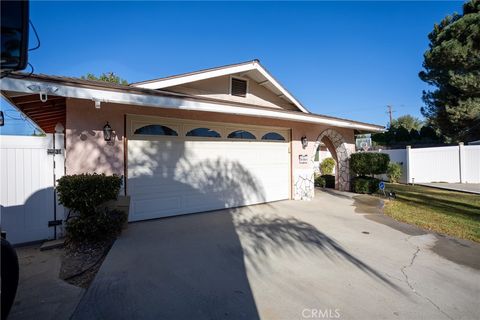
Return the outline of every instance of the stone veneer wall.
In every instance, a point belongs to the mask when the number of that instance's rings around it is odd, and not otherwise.
[[[347,143],[342,135],[333,129],[325,129],[318,137],[314,145],[313,152],[310,156],[309,167],[308,169],[299,169],[295,170],[294,189],[294,199],[299,200],[311,200],[314,196],[314,164],[315,152],[324,137],[328,138],[334,146],[337,157],[338,170],[337,177],[337,189],[343,191],[350,191],[350,180],[349,157],[355,150],[355,144]]]

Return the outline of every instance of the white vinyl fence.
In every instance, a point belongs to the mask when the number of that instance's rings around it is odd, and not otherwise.
[[[13,244],[23,243],[48,239],[52,239],[62,231],[60,227],[48,226],[55,220],[64,220],[64,208],[57,203],[55,193],[55,180],[64,175],[64,136],[61,132],[56,134],[48,134],[42,137],[24,136],[0,136],[0,203],[1,229],[6,232],[7,239]]]
[[[480,145],[464,145],[461,143],[457,146],[451,146],[427,148],[412,148],[408,145],[405,149],[383,150],[377,151],[389,155],[391,161],[402,164],[403,172],[400,182],[405,183],[424,183],[437,182],[460,183],[480,183]]]

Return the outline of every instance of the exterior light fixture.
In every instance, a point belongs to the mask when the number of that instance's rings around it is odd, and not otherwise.
[[[302,148],[305,149],[306,149],[308,145],[308,141],[306,136],[302,136],[301,139]]]
[[[0,111],[0,126],[4,126],[4,115],[3,111]]]
[[[95,99],[91,99],[94,101],[95,107],[96,109],[100,109],[101,107],[101,100],[97,99],[93,98]]]
[[[106,124],[103,128],[104,140],[108,142],[112,140],[112,133],[113,131],[107,120],[107,122]]]
[[[48,94],[53,94],[57,92],[58,90],[58,88],[53,86],[42,86],[34,84],[27,86],[28,89],[34,92],[38,92],[39,93],[40,101],[42,101],[44,104],[48,99]]]

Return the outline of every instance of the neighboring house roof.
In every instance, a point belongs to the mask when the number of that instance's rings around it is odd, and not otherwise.
[[[301,111],[308,114],[310,112],[285,88],[260,64],[259,59],[245,62],[207,69],[156,79],[134,83],[130,84],[131,86],[150,89],[163,89],[188,83],[204,80],[228,75],[241,74],[252,79],[262,86],[268,89],[274,93],[279,97],[291,103]]]
[[[149,89],[105,82],[66,77],[17,73],[13,73],[2,79],[1,86],[2,94],[23,113],[35,122],[34,116],[43,120],[47,118],[45,113],[48,108],[41,108],[42,104],[39,100],[38,91],[49,92],[49,97],[56,98],[49,101],[59,109],[64,108],[64,103],[56,97],[85,99],[95,101],[172,109],[215,112],[230,114],[269,118],[301,122],[321,124],[370,132],[377,132],[385,130],[383,126],[324,115],[264,107],[203,97],[194,96],[186,94],[153,89]],[[48,124],[49,128],[54,126],[53,122]],[[37,99],[32,99],[36,95]],[[29,115],[29,111],[33,116]]]

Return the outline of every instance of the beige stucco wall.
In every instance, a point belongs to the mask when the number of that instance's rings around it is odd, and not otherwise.
[[[247,78],[242,78],[248,80],[248,93],[246,97],[239,97],[230,95],[230,76],[222,76],[214,78],[171,87],[164,89],[164,90],[204,97],[213,98],[231,102],[236,102],[249,104],[273,108],[291,110],[298,110],[294,105],[277,96],[269,90],[260,85],[256,82]]]
[[[284,127],[292,129],[292,183],[296,185],[300,176],[313,183],[313,161],[316,148],[316,139],[323,131],[330,127],[318,125],[254,117],[238,116],[216,113],[166,109],[106,103],[102,103],[101,109],[95,109],[93,101],[76,99],[67,99],[66,139],[66,174],[74,174],[90,172],[124,175],[124,147],[125,125],[124,120],[126,114],[136,114],[209,121],[213,121],[266,126]],[[108,120],[116,135],[115,140],[109,143],[104,141],[102,129]],[[354,142],[354,133],[352,129],[333,128],[343,136],[347,144],[352,146]],[[310,143],[306,149],[302,148],[300,138],[305,135]],[[307,155],[310,160],[305,164],[299,164],[299,155]],[[293,194],[296,199],[305,197],[299,194],[294,189]]]

